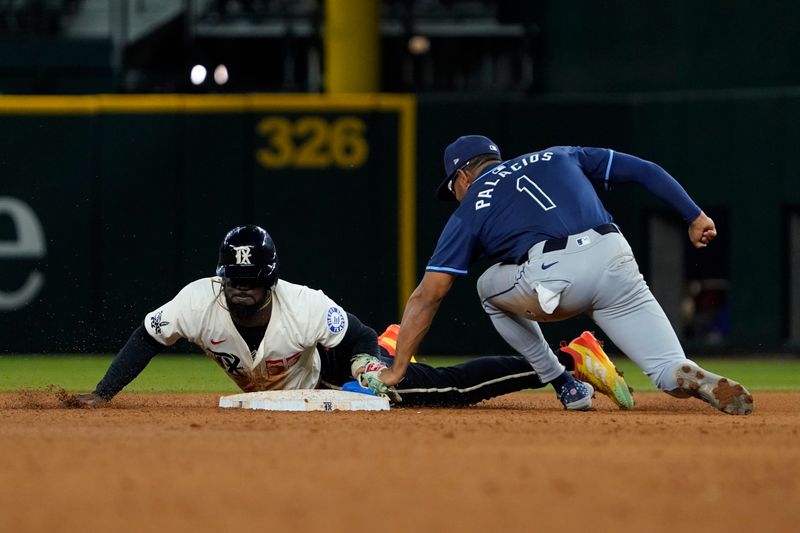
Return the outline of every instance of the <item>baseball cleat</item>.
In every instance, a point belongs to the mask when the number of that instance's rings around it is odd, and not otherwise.
[[[400,330],[400,326],[396,324],[391,324],[386,329],[378,338],[378,344],[390,357],[394,357],[396,353],[396,347],[397,339]],[[411,357],[411,362],[417,362],[414,356]]]
[[[592,398],[594,395],[594,390],[591,384],[580,381],[574,378],[567,372],[565,372],[568,378],[566,383],[561,386],[557,391],[557,395],[566,410],[588,410],[592,405]]]
[[[679,388],[678,390],[686,395],[698,398],[728,414],[737,415],[747,415],[753,412],[754,404],[753,397],[746,388],[734,381],[707,371],[692,363],[686,363],[678,366],[675,371],[675,378]]]
[[[617,369],[604,351],[601,344],[590,331],[584,331],[581,335],[568,344],[562,342],[561,351],[571,356],[574,362],[573,376],[577,379],[591,384],[595,390],[607,396],[622,409],[631,409],[635,406],[630,388],[625,381],[622,372]]]

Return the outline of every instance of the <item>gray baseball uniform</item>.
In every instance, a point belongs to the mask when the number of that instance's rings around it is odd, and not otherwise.
[[[538,243],[530,249],[527,261],[520,265],[497,264],[486,271],[478,281],[478,289],[483,306],[498,331],[512,347],[532,360],[550,357],[552,353],[541,333],[537,322],[557,321],[587,312],[620,349],[628,355],[661,390],[670,391],[677,387],[673,373],[674,367],[687,361],[679,341],[662,309],[653,296],[639,270],[629,244],[613,225],[608,225],[606,235],[592,229],[567,237],[565,248],[544,252],[545,242]]]
[[[551,380],[565,371],[544,339],[537,322],[560,320],[587,312],[618,346],[664,391],[676,389],[674,368],[688,362],[670,323],[645,283],[629,246],[595,192],[589,180],[604,182],[637,181],[676,208],[687,222],[695,219],[702,212],[677,182],[657,165],[604,148],[552,147],[497,164],[475,179],[443,232],[426,270],[458,274],[466,273],[469,264],[482,254],[501,262],[485,272],[477,283],[481,301],[497,330],[512,347],[528,358],[543,381]]]

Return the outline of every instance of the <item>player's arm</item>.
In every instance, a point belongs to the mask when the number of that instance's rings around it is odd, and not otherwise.
[[[380,376],[381,380],[388,386],[393,386],[400,382],[404,376],[411,359],[412,355],[416,353],[421,342],[428,331],[441,302],[451,288],[456,276],[452,274],[442,272],[428,271],[407,302],[400,326],[400,331],[397,341],[396,353],[392,367],[383,371]]]
[[[658,164],[624,153],[606,149],[586,148],[580,154],[581,162],[589,177],[609,183],[620,182],[636,182],[679,212],[685,222],[690,224],[688,232],[690,240],[696,248],[704,248],[717,234],[713,220],[707,216],[691,198],[679,182]]]
[[[364,354],[368,354],[376,358],[379,354],[379,348],[377,340],[377,333],[370,327],[362,323],[358,317],[349,312],[347,313],[348,326],[344,336],[336,347],[336,352],[351,358],[356,355]]]
[[[690,240],[696,248],[704,248],[717,234],[713,220],[707,216],[691,198],[679,182],[675,179],[658,164],[623,153],[612,153],[611,175],[609,179],[615,181],[630,181],[637,182],[678,211],[684,220],[690,224],[688,232]]]
[[[586,175],[596,181],[602,181],[607,184],[614,183],[632,182],[637,183],[678,211],[686,222],[690,223],[698,217],[701,211],[682,186],[667,172],[657,164],[625,153],[603,148],[583,148],[578,151],[577,155]]]
[[[104,376],[92,393],[77,395],[76,400],[80,405],[88,407],[96,407],[108,402],[120,391],[138,376],[154,356],[161,352],[164,346],[153,338],[146,330],[142,324],[134,330],[129,339],[113,360]]]

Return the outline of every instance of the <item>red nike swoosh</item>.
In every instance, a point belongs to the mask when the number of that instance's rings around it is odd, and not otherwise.
[[[225,342],[226,339],[215,341],[214,339],[210,339],[211,344],[213,345],[217,345],[222,343]]]

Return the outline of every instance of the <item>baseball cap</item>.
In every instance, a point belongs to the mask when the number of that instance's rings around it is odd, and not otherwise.
[[[490,139],[484,136],[478,135],[468,135],[462,136],[446,147],[444,154],[445,179],[441,182],[436,191],[436,198],[440,200],[454,200],[456,199],[449,187],[450,181],[457,170],[463,166],[471,159],[477,156],[487,154],[493,154],[501,158],[499,147]]]

